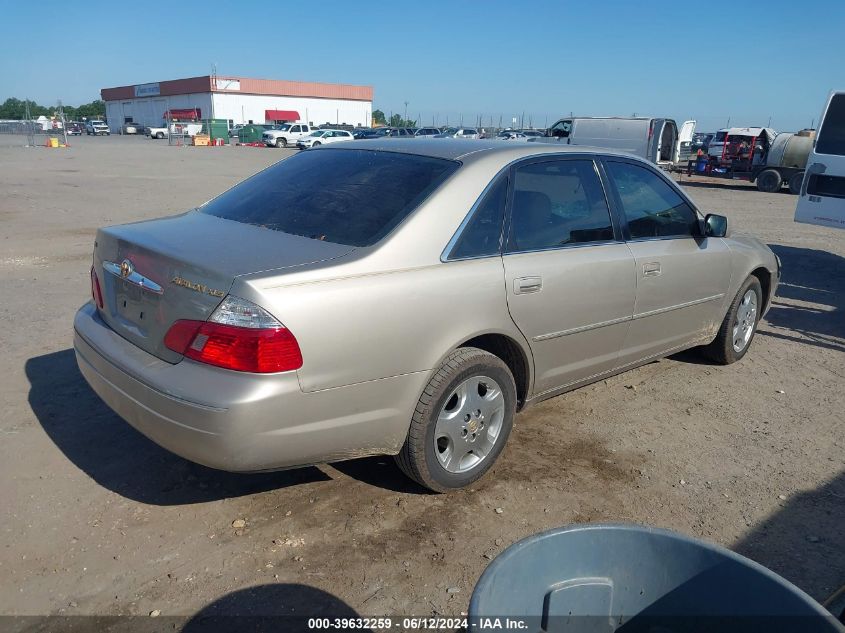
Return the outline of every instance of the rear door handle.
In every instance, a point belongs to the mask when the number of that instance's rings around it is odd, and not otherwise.
[[[541,277],[535,276],[528,277],[516,278],[514,281],[514,294],[524,294],[538,292],[542,289],[542,281]]]
[[[661,273],[661,264],[658,262],[650,262],[648,263],[644,263],[642,267],[644,277],[651,276],[659,276]]]

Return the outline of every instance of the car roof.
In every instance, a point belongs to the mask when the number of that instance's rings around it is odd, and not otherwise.
[[[509,160],[548,153],[561,154],[582,154],[586,153],[631,158],[637,158],[632,154],[598,147],[565,145],[557,143],[539,143],[533,142],[516,144],[494,139],[484,140],[458,139],[412,139],[388,138],[381,140],[356,140],[342,144],[342,149],[367,149],[379,151],[388,151],[419,155],[452,160],[463,160],[500,155]]]

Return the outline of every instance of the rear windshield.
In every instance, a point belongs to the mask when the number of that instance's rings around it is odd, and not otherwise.
[[[322,149],[304,152],[274,165],[231,189],[201,207],[202,213],[319,240],[351,246],[366,246],[376,243],[405,218],[461,164],[454,161],[417,155],[367,150]]]
[[[834,95],[830,101],[816,143],[815,151],[819,154],[840,155],[845,155],[845,93]]]

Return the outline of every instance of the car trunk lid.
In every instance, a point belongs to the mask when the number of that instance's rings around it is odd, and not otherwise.
[[[94,265],[103,293],[104,305],[99,310],[101,317],[117,333],[144,350],[168,362],[178,362],[182,356],[164,346],[164,337],[174,322],[180,319],[206,320],[228,292],[236,277],[266,270],[295,267],[339,257],[352,251],[353,247],[325,242],[224,219],[193,211],[179,216],[100,229],[95,242]]]

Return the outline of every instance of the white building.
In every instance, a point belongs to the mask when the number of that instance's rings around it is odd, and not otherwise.
[[[101,96],[106,105],[106,116],[111,132],[119,132],[124,123],[133,122],[149,126],[162,124],[168,112],[173,119],[228,119],[231,125],[241,123],[305,122],[313,125],[336,124],[367,126],[371,124],[373,90],[371,86],[256,79],[238,77],[202,76],[191,78],[101,89]]]

